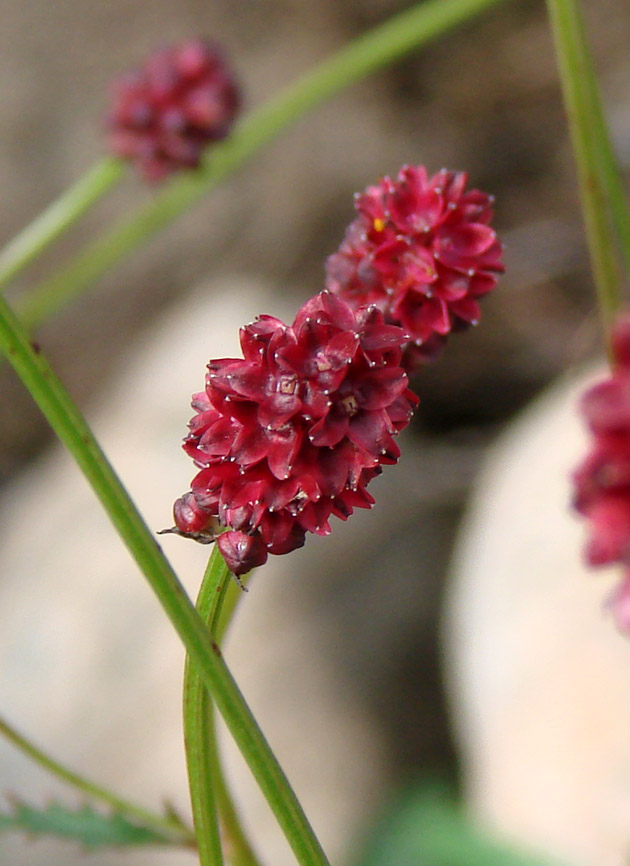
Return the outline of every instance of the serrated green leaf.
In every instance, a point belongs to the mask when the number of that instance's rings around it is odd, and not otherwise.
[[[57,802],[52,802],[44,808],[34,807],[23,801],[13,800],[11,811],[0,812],[0,832],[21,831],[30,836],[50,836],[74,840],[88,849],[107,847],[150,845],[162,845],[169,844],[169,839],[150,828],[133,823],[119,813],[103,814],[86,805],[75,810]]]
[[[409,790],[398,800],[372,832],[355,866],[560,866],[557,862],[518,851],[486,834],[466,817],[458,805],[441,784],[433,782]]]

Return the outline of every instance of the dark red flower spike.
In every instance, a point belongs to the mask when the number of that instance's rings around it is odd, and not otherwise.
[[[353,310],[346,302],[325,291],[302,306],[291,326],[265,315],[241,330],[242,359],[219,359],[209,363],[205,391],[193,397],[194,416],[184,448],[200,468],[191,485],[192,490],[175,503],[174,514],[178,532],[196,538],[217,524],[231,529],[218,537],[218,545],[236,576],[265,561],[268,554],[284,554],[303,545],[306,533],[329,534],[331,514],[346,520],[355,507],[370,508],[374,501],[365,488],[385,464],[396,462],[400,453],[394,436],[407,425],[418,399],[410,390],[400,360],[407,334],[400,328],[386,323],[382,313],[374,307]]]
[[[327,260],[327,288],[342,297],[353,307],[374,304],[383,312],[387,321],[402,326],[410,337],[403,356],[403,366],[411,371],[436,355],[451,332],[477,323],[480,315],[479,299],[495,287],[498,274],[503,271],[502,248],[491,225],[493,198],[478,190],[466,190],[467,174],[441,170],[430,179],[424,166],[403,166],[396,179],[386,177],[355,198],[357,217],[350,225],[340,249]]]
[[[204,150],[209,143],[220,140],[228,134],[240,103],[238,86],[220,48],[214,43],[199,39],[190,39],[178,45],[162,49],[149,58],[143,67],[120,77],[113,85],[113,103],[108,119],[110,148],[115,155],[136,162],[147,180],[157,181],[179,169],[198,167]]]

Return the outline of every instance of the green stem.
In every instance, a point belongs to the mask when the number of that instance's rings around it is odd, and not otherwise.
[[[620,305],[619,273],[613,234],[609,229],[606,186],[601,165],[601,140],[597,142],[593,133],[604,125],[602,112],[599,117],[593,106],[600,101],[593,71],[593,65],[586,39],[579,3],[575,0],[546,0],[553,31],[560,77],[576,163],[591,263],[605,335],[608,339],[613,318]]]
[[[259,866],[259,863],[243,830],[241,821],[235,807],[221,770],[214,727],[214,714],[210,719],[213,728],[212,741],[216,754],[214,765],[216,770],[215,787],[221,820],[231,858],[231,866]],[[230,580],[224,590],[220,607],[214,617],[212,627],[217,643],[221,644],[232,619],[236,607],[243,597],[243,591],[234,580]],[[250,572],[239,579],[242,585],[246,587],[254,572]]]
[[[602,181],[608,197],[611,219],[625,263],[626,277],[630,276],[630,199],[626,190],[620,165],[614,150],[605,115],[594,69],[592,55],[588,51],[585,60],[589,63],[589,72],[585,82],[589,89],[590,106],[592,122],[591,133],[594,145],[598,153],[598,165],[602,175]],[[582,39],[587,46],[582,22]]]
[[[281,131],[337,92],[494,5],[502,0],[426,0],[413,8],[391,19],[360,37],[250,114],[225,141],[211,147],[201,170],[173,181],[147,205],[136,210],[134,214],[108,230],[50,279],[37,286],[20,310],[20,315],[27,327],[32,328],[63,306],[147,239],[165,227],[221,181],[242,165],[262,147],[279,135]]]
[[[169,843],[195,847],[195,836],[192,830],[175,817],[162,817],[122,798],[110,791],[93,783],[82,776],[68,769],[49,756],[22,735],[5,720],[0,717],[0,733],[18,749],[57,778],[90,796],[107,804],[116,811],[140,822],[163,836]]]
[[[0,288],[2,288],[45,249],[50,243],[74,223],[122,177],[125,167],[122,161],[112,158],[108,158],[97,163],[0,251]]]
[[[188,774],[195,827],[197,835],[201,866],[216,866],[221,863],[221,846],[217,826],[217,805],[220,814],[226,848],[232,866],[258,866],[258,862],[244,833],[221,771],[216,740],[212,701],[195,667],[187,661],[184,682],[184,729]],[[224,601],[233,582],[228,569],[216,546],[210,557],[199,592],[196,607],[217,643],[227,627],[234,605],[230,604],[229,616],[221,618]]]
[[[0,296],[0,348],[24,383],[60,440],[70,452],[96,493],[112,522],[132,554],[174,626],[260,787],[301,866],[328,866],[328,861],[293,791],[224,661],[220,651],[159,546],[100,448],[86,422],[43,356],[31,346],[26,331],[5,301]]]
[[[219,830],[213,757],[212,728],[207,718],[212,714],[211,700],[195,667],[187,655],[185,667],[183,697],[184,735],[188,777],[195,830],[198,846],[200,866],[223,866],[222,844]],[[213,622],[217,611],[221,607],[224,589],[230,578],[226,565],[215,546],[204,574],[196,608],[214,638]]]
[[[231,866],[259,866],[259,862],[244,832],[241,821],[234,804],[221,769],[214,726],[214,713],[209,718],[212,725],[212,746],[215,751],[215,758],[213,764],[216,770],[214,781],[219,811],[228,849],[231,859]],[[230,581],[223,595],[222,609],[218,613],[213,626],[217,642],[221,642],[230,623],[236,606],[243,596],[243,592],[237,585],[235,581]],[[253,573],[241,577],[241,583],[246,585]]]

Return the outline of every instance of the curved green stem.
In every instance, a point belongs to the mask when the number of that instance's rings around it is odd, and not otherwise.
[[[337,92],[494,5],[502,0],[427,0],[364,34],[249,115],[224,142],[216,144],[209,151],[201,170],[173,181],[149,203],[104,233],[54,276],[37,286],[18,311],[28,328],[32,328],[66,304],[142,243],[162,229],[244,163],[259,149],[279,135],[281,131]]]
[[[605,127],[590,52],[586,41],[583,21],[578,0],[547,0],[568,121],[577,167],[581,198],[593,274],[604,332],[608,339],[613,318],[620,305],[620,283],[614,236],[610,230],[607,191],[602,168],[602,131]]]
[[[168,843],[195,847],[195,833],[176,816],[163,817],[141,807],[94,783],[65,767],[45,753],[20,733],[4,719],[0,717],[0,734],[36,763],[64,782],[76,788],[91,797],[109,805],[116,811],[140,822],[162,836]]]
[[[258,862],[244,833],[221,771],[217,747],[212,701],[195,667],[187,661],[184,682],[184,731],[189,782],[195,827],[197,835],[201,866],[216,866],[221,863],[221,846],[217,825],[217,806],[220,815],[225,847],[231,866],[258,866]],[[196,608],[217,642],[227,627],[234,605],[225,617],[221,618],[221,611],[231,586],[236,586],[218,548],[215,547],[210,557],[197,598]]]
[[[24,328],[5,301],[0,296],[0,348],[24,383],[60,440],[68,449],[96,493],[112,522],[135,559],[176,630],[260,787],[301,866],[328,866],[328,861],[293,791],[224,661],[219,649],[156,541],[99,446],[86,422],[43,356],[32,347]]]
[[[45,249],[48,245],[74,223],[123,176],[125,166],[122,161],[112,158],[106,158],[95,165],[48,207],[0,251],[0,288],[2,288]]]

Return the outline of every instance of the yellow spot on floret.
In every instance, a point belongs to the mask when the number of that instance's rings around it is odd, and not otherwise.
[[[375,218],[373,222],[373,226],[375,230],[375,231],[380,232],[384,231],[385,226],[385,222],[383,219],[379,218]]]

